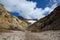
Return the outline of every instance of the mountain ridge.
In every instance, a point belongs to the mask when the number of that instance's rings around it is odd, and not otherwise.
[[[37,21],[37,22],[31,25],[26,29],[33,32],[40,32],[40,31],[45,31],[45,30],[48,31],[48,30],[60,30],[60,27],[59,27],[60,26],[59,24],[60,24],[60,21],[59,20],[60,20],[59,16],[60,17],[60,6],[56,7],[49,15],[39,20],[39,21]],[[56,27],[57,25],[58,27]],[[59,26],[58,25],[59,25]]]
[[[7,11],[6,10],[3,5],[0,5],[0,29],[5,29],[9,30],[7,29],[14,30],[26,30],[24,29],[30,25],[31,24],[29,24],[26,22],[20,19],[15,16],[13,16]]]

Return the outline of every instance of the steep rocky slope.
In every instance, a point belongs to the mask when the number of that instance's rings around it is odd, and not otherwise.
[[[17,18],[18,17],[13,16],[6,11],[3,5],[0,5],[0,31],[2,29],[15,30],[23,30],[27,27],[30,25],[26,22]]]
[[[27,28],[27,30],[35,32],[45,31],[52,30],[60,30],[60,6],[59,6],[53,10],[49,15],[41,19]]]

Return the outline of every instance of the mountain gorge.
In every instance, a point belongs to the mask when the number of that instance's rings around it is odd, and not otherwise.
[[[31,24],[25,21],[23,18],[14,16],[12,15],[8,12],[6,10],[3,5],[0,5],[0,31],[2,29],[15,30],[22,30],[26,31],[24,30],[35,32],[45,31],[50,30],[60,30],[60,17],[59,19],[60,15],[60,6],[59,6],[52,11],[49,15],[39,20],[33,24]]]

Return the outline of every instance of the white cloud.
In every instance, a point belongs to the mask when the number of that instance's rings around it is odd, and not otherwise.
[[[8,11],[13,12],[19,12],[19,14],[26,18],[28,18],[29,17],[30,19],[29,15],[33,13],[31,12],[33,12],[35,7],[36,7],[36,3],[31,1],[30,3],[30,1],[22,0],[2,0],[4,1],[0,0],[0,3],[2,3]]]
[[[32,24],[36,22],[37,21],[31,20],[29,21],[28,22]]]
[[[33,18],[39,19],[45,16],[44,14],[43,16],[44,13],[49,12],[49,13],[58,5],[56,3],[54,4],[50,7],[45,7],[44,9],[40,8],[38,8],[36,7],[37,3],[35,2],[23,0],[0,0],[0,3],[2,3],[6,9],[7,10],[11,12],[17,12],[22,16],[28,19],[35,19]],[[56,1],[55,0],[55,2],[56,2]]]

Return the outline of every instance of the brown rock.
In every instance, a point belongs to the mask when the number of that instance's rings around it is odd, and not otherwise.
[[[4,29],[17,30],[26,30],[24,29],[30,25],[31,24],[29,24],[26,22],[17,18],[18,17],[13,16],[6,11],[3,5],[0,5],[0,29]]]
[[[27,30],[34,32],[46,31],[51,30],[60,30],[60,6],[59,6],[53,10],[49,15],[41,19],[27,28]]]

